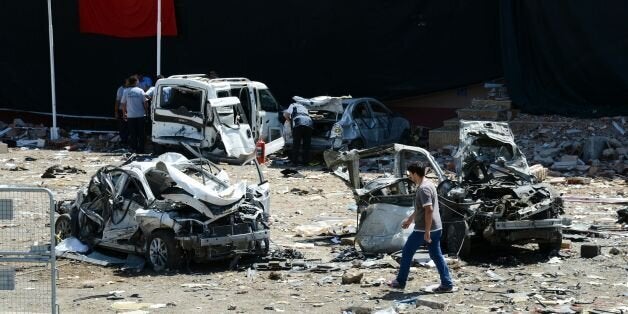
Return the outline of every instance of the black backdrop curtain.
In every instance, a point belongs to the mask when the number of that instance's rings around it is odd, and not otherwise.
[[[502,75],[499,31],[499,9],[497,1],[432,0],[420,1],[369,0],[273,1],[213,1],[175,0],[178,36],[163,38],[162,72],[166,75],[215,71],[222,76],[243,76],[266,83],[283,105],[287,105],[293,95],[311,97],[323,94],[337,95],[370,96],[385,98],[401,97],[466,85]],[[155,74],[155,38],[118,38],[79,33],[78,0],[53,0],[53,15],[57,80],[57,112],[64,114],[112,116],[115,91],[125,77],[136,72]],[[46,0],[26,1],[0,1],[0,41],[0,108],[50,112],[50,91]]]
[[[504,0],[500,2],[501,34],[504,72],[512,99],[523,111],[540,114],[558,114],[585,117],[628,114],[628,1],[584,1]]]

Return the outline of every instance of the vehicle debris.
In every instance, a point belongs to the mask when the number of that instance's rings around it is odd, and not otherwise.
[[[560,248],[563,224],[570,223],[559,216],[564,212],[562,199],[549,184],[538,183],[530,173],[525,157],[517,146],[507,123],[461,120],[460,125],[460,144],[455,156],[456,170],[456,180],[448,179],[432,155],[425,149],[397,144],[369,149],[344,152],[326,152],[325,159],[329,168],[335,169],[334,174],[346,180],[352,188],[359,207],[359,222],[356,240],[363,250],[390,253],[401,248],[405,242],[399,220],[413,211],[413,187],[405,175],[405,167],[412,162],[423,162],[433,171],[427,177],[438,182],[439,199],[442,209],[441,216],[443,220],[443,249],[450,254],[464,256],[470,252],[471,243],[483,239],[494,245],[536,242],[544,253]],[[360,167],[361,160],[385,154],[392,156],[394,161],[391,172],[375,178],[369,178]],[[398,215],[373,215],[374,211],[399,211]],[[379,241],[373,246],[369,241]],[[390,223],[390,230],[383,228]]]
[[[296,96],[292,100],[307,107],[314,123],[314,128],[311,141],[311,150],[316,151],[323,151],[329,149],[353,148],[360,149],[398,142],[406,143],[410,141],[410,124],[408,120],[394,113],[378,100],[371,98],[352,98],[348,96],[338,97],[320,96],[309,99]],[[292,140],[289,136],[286,140],[286,146],[291,145]]]
[[[154,159],[145,161],[132,161],[120,166],[104,166],[93,176],[88,186],[81,189],[73,202],[60,202],[57,211],[60,215],[58,219],[69,220],[70,230],[63,233],[75,236],[92,247],[102,247],[128,253],[143,253],[154,270],[176,269],[183,263],[182,259],[200,261],[230,258],[241,255],[264,255],[268,252],[269,232],[267,222],[269,215],[269,184],[264,178],[255,159],[241,167],[251,170],[257,178],[257,183],[230,182],[228,174],[216,165],[205,160],[189,160],[178,153],[166,153]]]

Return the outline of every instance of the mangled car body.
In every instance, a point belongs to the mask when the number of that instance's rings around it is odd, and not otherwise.
[[[155,86],[155,96],[151,101],[152,134],[151,139],[157,146],[172,145],[182,145],[191,150],[202,150],[207,157],[227,157],[241,161],[250,159],[254,154],[256,141],[260,138],[268,142],[266,153],[269,154],[283,148],[282,126],[279,117],[280,107],[266,85],[243,78],[230,78],[210,79],[203,75],[190,74],[186,75],[176,75],[158,80]]]
[[[404,118],[395,114],[383,104],[374,98],[362,98],[340,97],[321,96],[308,99],[296,96],[292,100],[307,107],[314,122],[314,128],[311,143],[312,150],[321,151],[328,149],[338,150],[345,147],[360,149],[398,142],[403,142],[410,138],[410,123]],[[286,143],[291,145],[291,138],[287,138]]]
[[[125,252],[143,254],[156,271],[175,268],[184,260],[204,261],[227,258],[237,255],[266,254],[269,242],[269,231],[267,223],[269,215],[269,186],[254,160],[239,168],[251,166],[253,182],[232,182],[228,173],[206,160],[189,160],[178,153],[166,153],[153,160],[131,162],[121,166],[107,166],[100,169],[92,178],[87,187],[81,189],[75,201],[62,203],[57,211],[62,214],[58,219],[56,226],[69,226],[70,230],[57,230],[58,234],[72,235],[91,246],[98,246]]]
[[[399,185],[409,180],[405,177],[405,166],[411,161],[420,159],[415,156],[409,161],[407,151],[417,152],[432,170],[432,180],[438,181],[438,190],[443,228],[443,248],[447,253],[464,255],[469,253],[471,242],[485,241],[493,245],[538,243],[540,249],[546,251],[559,248],[562,238],[562,227],[565,222],[560,216],[563,212],[563,202],[550,185],[537,182],[530,172],[525,158],[516,145],[506,122],[460,121],[460,145],[455,156],[457,169],[455,178],[448,179],[428,152],[419,148],[396,144],[392,146],[360,151],[352,151],[333,156],[327,153],[328,165],[345,165],[335,171],[350,181],[359,204],[363,208],[356,240],[365,250],[392,251],[400,248],[398,243],[365,248],[361,233],[373,232],[362,231],[362,226],[378,224],[369,220],[372,211],[382,208],[389,210],[394,206],[405,207],[411,214],[414,189],[408,184]],[[394,157],[394,166],[389,174],[367,181],[359,175],[360,159],[378,154],[392,153]]]

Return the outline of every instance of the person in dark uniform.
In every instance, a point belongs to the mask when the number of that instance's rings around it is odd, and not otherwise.
[[[301,151],[301,165],[308,165],[310,161],[310,154],[311,140],[313,128],[313,123],[308,110],[304,105],[297,103],[292,103],[284,113],[285,118],[290,121],[292,128],[292,138],[293,136],[292,152],[290,159],[293,164],[299,164],[299,154]]]

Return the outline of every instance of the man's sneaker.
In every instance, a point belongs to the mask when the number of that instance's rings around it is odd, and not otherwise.
[[[454,287],[452,286],[449,287],[443,286],[442,285],[432,290],[432,292],[437,293],[450,293],[454,291]]]

